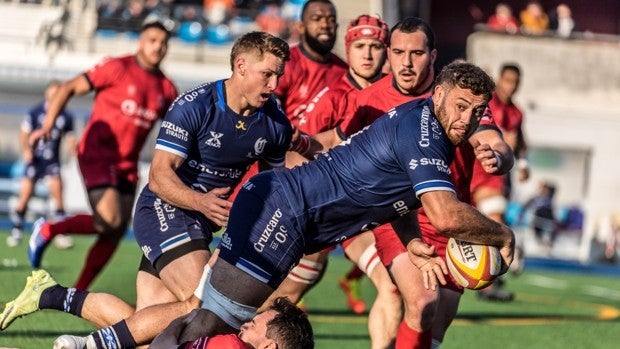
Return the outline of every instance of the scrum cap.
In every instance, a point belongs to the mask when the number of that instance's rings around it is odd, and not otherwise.
[[[351,43],[360,38],[373,38],[377,39],[387,46],[388,42],[388,34],[389,30],[387,24],[379,18],[367,15],[361,15],[350,22],[347,28],[345,39],[345,43],[346,51],[348,52]]]

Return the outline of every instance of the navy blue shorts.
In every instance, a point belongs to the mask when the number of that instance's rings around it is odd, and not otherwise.
[[[219,257],[265,283],[276,289],[303,255],[305,243],[303,232],[286,199],[282,192],[280,184],[271,171],[265,171],[251,178],[240,190],[231,209],[228,225],[219,246],[220,250]]]
[[[29,179],[35,181],[49,176],[52,177],[60,177],[60,166],[59,162],[53,161],[53,162],[35,159],[35,160],[25,165],[25,171],[24,176]]]
[[[207,240],[207,245],[213,240],[213,233],[221,228],[211,222],[199,213],[178,208],[167,203],[158,197],[142,192],[137,200],[133,223],[134,235],[144,255],[153,265],[161,255],[175,248],[194,240]]]

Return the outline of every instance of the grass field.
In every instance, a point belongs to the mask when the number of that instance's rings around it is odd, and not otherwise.
[[[507,287],[517,293],[516,301],[509,303],[488,303],[478,301],[472,291],[466,292],[461,302],[459,314],[447,334],[441,349],[474,348],[520,348],[572,349],[589,348],[620,348],[620,277],[604,276],[588,273],[555,272],[538,269],[528,269],[519,277],[507,277]],[[337,280],[351,265],[338,254],[331,259],[325,278],[305,299],[315,331],[316,348],[369,348],[366,317],[351,314],[345,306],[344,297],[337,286]],[[64,333],[87,334],[94,328],[84,321],[67,314],[53,311],[42,311],[17,320],[10,328],[0,334],[0,347],[36,349],[49,348],[56,337]],[[111,263],[93,286],[92,290],[113,293],[130,302],[135,299],[135,274],[140,254],[135,242],[127,240],[122,245]],[[5,234],[0,234],[0,307],[20,292],[30,270],[25,254],[25,242],[18,248],[7,248],[4,242]],[[61,284],[68,285],[74,281],[92,239],[88,238],[76,238],[77,246],[70,250],[60,251],[50,246],[42,263]],[[364,296],[369,302],[375,294],[369,280],[364,280]],[[12,265],[13,260],[17,260],[17,266]]]

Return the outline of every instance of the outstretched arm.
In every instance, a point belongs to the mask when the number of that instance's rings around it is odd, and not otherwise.
[[[510,228],[503,224],[498,223],[490,219],[468,204],[459,201],[453,192],[445,191],[431,191],[421,195],[421,200],[425,211],[431,223],[444,235],[458,239],[468,241],[473,243],[497,246],[500,250],[505,264],[503,271],[505,272],[512,261],[514,252],[515,242],[514,233]]]

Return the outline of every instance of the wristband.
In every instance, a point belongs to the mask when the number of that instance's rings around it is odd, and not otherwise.
[[[493,152],[495,156],[496,161],[497,161],[496,166],[499,170],[502,167],[503,163],[503,155],[499,152],[495,150],[493,150]]]
[[[292,142],[289,148],[290,151],[292,151],[296,152],[300,154],[303,154],[309,150],[311,142],[311,137],[307,135],[303,134],[301,134],[296,140]]]

